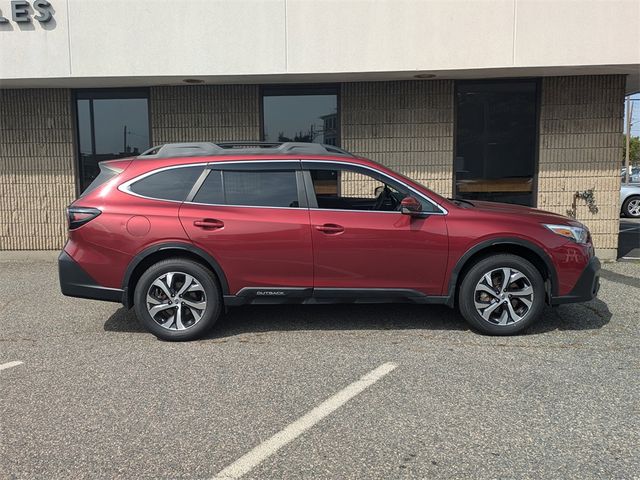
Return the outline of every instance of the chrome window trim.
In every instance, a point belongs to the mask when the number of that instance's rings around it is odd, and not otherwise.
[[[437,203],[424,194],[418,191],[400,180],[389,175],[384,172],[368,166],[356,163],[343,161],[337,161],[328,159],[326,160],[302,160],[302,162],[321,163],[331,163],[337,165],[348,165],[363,168],[374,172],[402,185],[409,190],[413,192],[423,199],[435,206],[441,212],[424,212],[425,214],[432,215],[447,215],[449,211]],[[319,208],[319,210],[353,211],[367,211],[365,210],[353,210],[331,209],[323,209]],[[387,212],[390,213],[402,213],[400,212]],[[374,212],[379,214],[379,211]]]
[[[222,204],[201,203],[197,202],[190,201],[180,202],[182,203],[192,205],[208,206],[215,207],[220,207],[243,208],[253,208],[260,209],[258,208],[275,209],[282,209],[304,211],[310,210],[306,207],[282,207],[274,206],[244,205]]]
[[[121,184],[117,188],[118,190],[124,193],[141,198],[152,200],[175,203],[184,203],[183,201],[159,198],[155,197],[150,197],[139,194],[131,190],[131,185],[151,175],[172,169],[191,167],[198,167],[202,166],[206,170],[208,162],[199,162],[199,163],[179,165],[173,165],[156,169],[140,175]]]
[[[398,179],[391,176],[381,171],[371,167],[357,163],[342,161],[338,161],[327,159],[320,160],[292,158],[293,159],[249,160],[237,160],[206,162],[201,162],[190,164],[166,166],[147,172],[125,182],[117,187],[121,192],[141,198],[174,203],[222,207],[257,208],[304,210],[315,210],[345,212],[384,213],[401,214],[399,211],[376,211],[366,210],[332,209],[296,207],[255,206],[247,205],[213,204],[200,203],[189,201],[182,201],[165,199],[145,196],[133,192],[130,188],[132,184],[156,173],[172,169],[201,166],[205,169],[213,170],[217,164],[232,164],[241,163],[245,164],[283,162],[299,163],[303,162],[320,163],[328,163],[338,165],[346,165],[363,168],[374,172],[402,185],[409,190],[416,194],[421,198],[435,206],[441,212],[423,212],[427,215],[447,215],[449,211],[422,193]],[[301,170],[305,170],[302,166]]]
[[[211,170],[214,165],[219,164],[242,163],[262,163],[285,162],[300,162],[299,158],[294,159],[286,159],[278,160],[274,159],[268,160],[246,160],[212,161],[194,163],[179,165],[172,165],[160,168],[144,173],[121,184],[116,188],[121,192],[141,198],[152,200],[175,203],[193,203],[190,202],[166,199],[154,197],[150,197],[139,194],[131,190],[131,186],[135,183],[147,177],[160,172],[172,169],[191,167],[197,167],[202,166],[206,170]],[[281,207],[284,208],[295,208],[293,207]],[[189,198],[190,191],[186,198]],[[280,207],[269,207],[272,208],[282,208]]]

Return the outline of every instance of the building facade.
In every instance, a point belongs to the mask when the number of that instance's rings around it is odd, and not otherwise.
[[[586,2],[579,7],[575,2],[496,1],[484,2],[336,2],[292,0],[217,2],[179,1],[126,3],[79,0],[0,3],[0,81],[0,250],[61,249],[66,235],[64,209],[97,174],[99,160],[134,155],[152,146],[168,142],[241,140],[314,141],[333,144],[386,165],[421,182],[441,195],[519,203],[574,216],[589,226],[600,258],[616,258],[624,95],[637,90],[640,83],[640,5],[634,1]]]

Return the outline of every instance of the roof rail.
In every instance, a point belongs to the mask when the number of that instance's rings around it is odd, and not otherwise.
[[[140,154],[138,158],[163,158],[193,156],[205,156],[239,154],[268,154],[281,155],[292,154],[335,155],[354,156],[350,153],[333,145],[299,142],[270,142],[248,141],[235,141],[231,142],[220,142],[216,143],[208,142],[169,143],[151,148]]]
[[[226,142],[219,142],[215,143],[222,148],[230,149],[234,149],[246,147],[257,148],[275,148],[282,144],[282,142],[275,142],[253,141],[228,141]]]
[[[189,143],[169,143],[151,148],[140,154],[139,157],[152,158],[163,158],[187,156],[202,156],[219,154],[223,149],[214,143],[208,142],[191,142]]]

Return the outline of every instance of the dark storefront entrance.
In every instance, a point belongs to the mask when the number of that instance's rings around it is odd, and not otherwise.
[[[514,203],[533,206],[535,202],[535,183],[537,148],[537,80],[512,80],[508,81],[481,81],[459,82],[456,87],[455,101],[456,113],[454,178],[455,182],[455,195],[463,198]]]

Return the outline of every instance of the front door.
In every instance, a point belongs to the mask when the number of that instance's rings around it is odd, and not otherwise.
[[[445,274],[448,251],[447,231],[445,217],[439,209],[425,199],[420,199],[424,212],[432,212],[421,217],[414,217],[400,213],[400,201],[407,195],[417,196],[399,183],[360,167],[339,164],[303,162],[307,178],[308,189],[315,193],[315,198],[310,198],[310,217],[314,256],[314,288],[321,289],[404,289],[416,290],[428,295],[440,295]]]
[[[313,269],[309,216],[303,191],[299,161],[286,162],[256,162],[220,164],[213,166],[204,182],[191,202],[185,202],[180,209],[180,220],[191,240],[209,253],[217,260],[227,277],[231,294],[236,294],[243,288],[252,289],[259,287],[312,287]]]

